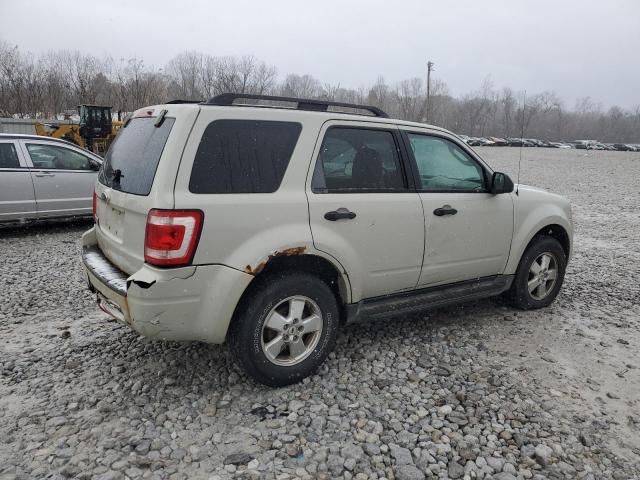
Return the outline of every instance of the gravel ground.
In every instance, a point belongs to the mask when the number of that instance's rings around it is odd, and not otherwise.
[[[561,294],[551,308],[530,312],[516,311],[494,299],[407,318],[345,328],[334,352],[318,374],[298,385],[276,390],[256,385],[242,375],[229,358],[226,347],[150,341],[111,321],[97,309],[80,276],[78,237],[88,224],[63,224],[0,230],[0,401],[0,478],[155,478],[159,479],[286,478],[405,479],[446,478],[541,479],[546,478],[623,479],[640,478],[640,203],[637,182],[640,177],[640,153],[619,153],[524,149],[521,181],[567,195],[573,201],[576,226],[575,250]],[[480,151],[493,166],[515,176],[518,149],[497,148]]]

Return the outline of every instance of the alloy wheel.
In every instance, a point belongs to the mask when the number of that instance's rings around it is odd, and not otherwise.
[[[262,349],[265,355],[272,363],[282,366],[292,366],[301,362],[311,354],[319,342],[323,328],[323,322],[321,310],[313,300],[304,296],[293,296],[283,300],[270,310],[266,317],[262,330],[261,341]]]
[[[542,300],[547,297],[554,287],[556,283],[558,275],[558,263],[555,255],[550,252],[543,252],[532,263],[529,270],[527,287],[530,295],[536,300]]]

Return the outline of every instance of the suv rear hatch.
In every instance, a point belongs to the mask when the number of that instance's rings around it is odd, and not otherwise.
[[[146,108],[136,111],[123,127],[108,151],[96,185],[96,235],[100,249],[113,264],[130,275],[140,269],[144,262],[144,245],[147,214],[152,208],[169,209],[174,208],[174,189],[176,174],[185,144],[199,111],[199,105],[164,105]]]

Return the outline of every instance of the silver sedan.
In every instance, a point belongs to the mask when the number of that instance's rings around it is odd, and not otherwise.
[[[0,223],[42,219],[92,215],[92,199],[98,172],[102,162],[101,158],[69,142],[32,135],[0,134]]]

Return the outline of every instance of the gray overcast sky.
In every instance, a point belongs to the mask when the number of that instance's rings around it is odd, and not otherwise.
[[[495,87],[506,86],[535,93],[545,90],[555,90],[571,109],[577,97],[590,96],[605,107],[615,104],[628,108],[640,104],[640,0],[457,0],[452,2],[408,0],[323,1],[283,0],[256,1],[234,0],[226,2],[199,0],[116,0],[100,1],[0,0],[0,37],[24,50],[38,53],[53,49],[76,49],[99,56],[110,55],[116,58],[140,57],[148,64],[162,66],[173,56],[185,50],[195,50],[213,55],[253,55],[277,67],[280,77],[287,73],[311,74],[323,82],[339,83],[345,87],[369,86],[380,74],[390,83],[416,76],[425,77],[427,58],[436,63],[436,76],[446,82],[454,95],[460,95],[479,88],[484,78],[490,74]]]

